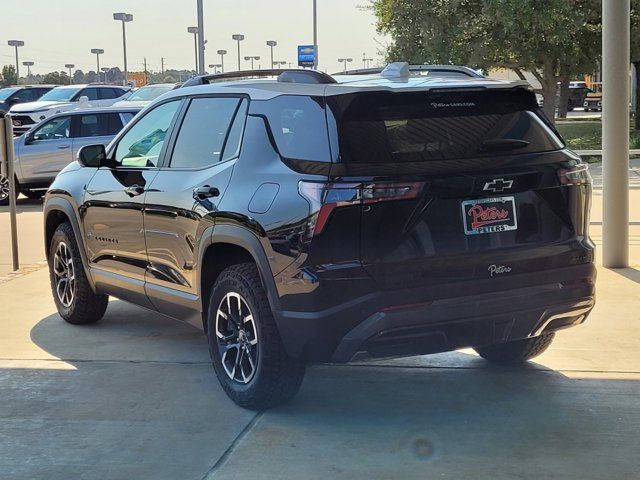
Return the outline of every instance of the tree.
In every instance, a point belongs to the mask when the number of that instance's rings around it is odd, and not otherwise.
[[[3,77],[2,85],[5,86],[16,85],[17,83],[16,71],[14,65],[5,65],[2,69],[2,79]]]
[[[42,79],[42,83],[46,84],[55,85],[65,85],[69,84],[69,78],[67,72],[61,72],[55,71],[57,72],[51,72],[44,75]]]
[[[387,53],[390,60],[405,60],[418,63],[457,63],[485,69],[500,67],[512,69],[523,79],[522,70],[529,70],[541,84],[544,100],[543,108],[550,120],[554,118],[558,82],[580,73],[590,73],[595,69],[600,52],[600,2],[596,0],[425,0],[421,2],[410,0],[371,0],[371,6],[378,19],[377,24],[378,31],[390,35],[394,41]]]

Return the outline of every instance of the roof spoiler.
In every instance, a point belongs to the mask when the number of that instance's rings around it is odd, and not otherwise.
[[[413,72],[436,72],[440,71],[453,72],[458,72],[474,78],[486,78],[481,74],[467,66],[447,65],[438,64],[434,65],[425,64],[417,65],[411,65],[406,62],[393,62],[384,67],[369,68],[352,70],[337,73],[334,75],[369,75],[380,74],[384,77],[389,78],[406,78]]]
[[[269,77],[277,77],[277,81],[283,83],[324,84],[328,84],[337,83],[333,77],[323,72],[315,70],[291,69],[266,69],[264,70],[252,70],[228,72],[200,76],[187,80],[181,87],[187,87],[208,84],[225,81],[262,78]]]

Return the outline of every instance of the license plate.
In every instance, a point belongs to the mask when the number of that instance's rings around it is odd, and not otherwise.
[[[509,231],[517,229],[517,222],[515,204],[515,200],[513,196],[510,197],[497,197],[462,201],[462,208],[465,235],[471,235]]]
[[[12,122],[13,126],[19,127],[22,126],[22,122],[19,120],[13,119]]]

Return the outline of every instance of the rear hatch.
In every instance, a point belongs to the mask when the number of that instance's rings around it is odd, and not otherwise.
[[[440,285],[463,281],[511,277],[515,275],[592,261],[592,247],[587,237],[587,220],[590,192],[589,176],[579,158],[566,150],[558,134],[540,113],[533,92],[519,88],[504,90],[446,90],[399,93],[371,92],[337,96],[329,98],[329,125],[334,124],[337,134],[333,148],[339,150],[339,161],[333,165],[330,180],[333,188],[345,187],[349,193],[340,197],[345,208],[345,198],[361,206],[360,257],[364,267],[382,290]]]

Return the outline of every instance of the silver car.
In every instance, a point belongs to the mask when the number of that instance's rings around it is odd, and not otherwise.
[[[14,140],[15,160],[14,169],[17,182],[17,190],[29,198],[40,198],[59,172],[67,165],[76,159],[77,150],[86,145],[102,144],[106,146],[115,136],[135,115],[141,109],[136,107],[120,108],[110,108],[74,110],[57,114],[45,120]],[[8,203],[9,191],[7,178],[2,177],[0,181],[0,205]]]

